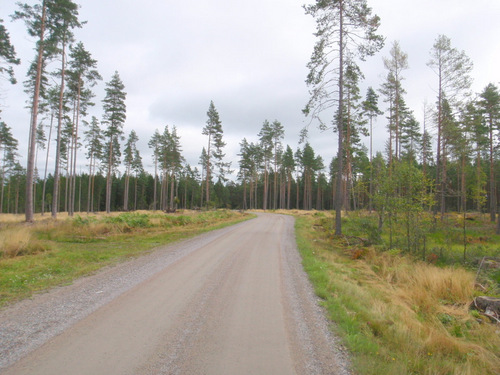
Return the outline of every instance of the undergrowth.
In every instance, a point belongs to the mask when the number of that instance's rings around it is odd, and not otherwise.
[[[371,241],[361,227],[348,232],[350,223],[344,226],[345,237],[334,237],[330,231],[332,218],[323,213],[297,216],[296,223],[297,242],[303,258],[303,264],[338,333],[352,354],[355,374],[443,374],[464,374],[471,375],[498,374],[500,367],[500,341],[499,328],[469,308],[470,303],[477,293],[474,288],[475,273],[457,264],[441,266],[422,261],[412,255],[398,249],[387,250],[380,243],[376,246],[366,244]]]

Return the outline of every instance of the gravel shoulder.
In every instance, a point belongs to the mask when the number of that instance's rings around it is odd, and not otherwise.
[[[302,267],[295,241],[292,217],[260,213],[255,219],[171,245],[160,247],[145,256],[105,269],[94,275],[80,279],[71,285],[54,289],[0,311],[0,372],[7,374],[187,374],[257,374],[262,373],[285,374],[349,374],[347,357],[329,330],[327,321]]]

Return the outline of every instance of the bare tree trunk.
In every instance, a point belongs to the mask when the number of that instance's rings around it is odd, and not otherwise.
[[[207,205],[210,200],[210,173],[210,157],[211,148],[210,150],[211,140],[211,133],[209,132],[208,146],[207,151],[206,173],[206,198]]]
[[[78,80],[77,99],[76,114],[75,118],[74,135],[73,163],[72,184],[72,198],[70,203],[71,209],[71,216],[74,214],[75,208],[76,178],[76,165],[78,146],[79,119],[80,110],[81,80],[79,76]]]
[[[25,220],[28,222],[33,222],[34,218],[33,203],[33,191],[34,171],[35,165],[34,161],[35,155],[36,131],[41,81],[43,63],[44,41],[46,14],[46,5],[44,0],[42,7],[42,14],[40,28],[40,38],[38,46],[37,69],[34,92],[32,111],[32,120],[29,135],[29,147],[27,168],[26,181],[26,197]]]
[[[109,150],[108,161],[107,180],[106,183],[106,213],[110,214],[111,201],[112,179],[112,172],[113,166],[112,166],[113,144],[113,135],[111,135],[110,138]]]
[[[442,165],[441,178],[440,204],[441,208],[440,209],[441,220],[445,219],[444,218],[445,212],[445,191],[446,189],[447,171],[446,146],[446,144],[443,144],[443,149],[441,165]]]
[[[172,174],[171,179],[170,196],[170,211],[173,211],[174,208],[175,192],[174,186],[175,182],[174,174]]]
[[[265,210],[267,209],[268,191],[268,163],[266,159],[265,161],[264,180],[263,202],[263,210]]]
[[[287,182],[287,191],[288,189],[287,196],[287,207],[288,211],[290,209],[291,193],[291,188],[292,180],[291,182],[292,176],[291,178],[291,173],[288,173]]]
[[[45,165],[43,184],[42,193],[42,200],[41,215],[43,216],[45,212],[45,200],[46,186],[47,176],[48,162],[50,150],[51,135],[52,133],[54,115],[52,112],[51,116],[51,120],[50,124],[48,140],[47,145],[47,151]]]
[[[466,165],[466,159],[465,154],[462,155],[461,178],[461,203],[464,214],[467,210],[466,203],[467,205],[466,190],[466,175],[465,171]]]
[[[59,197],[59,186],[60,174],[59,170],[60,158],[61,136],[63,117],[64,90],[65,80],[65,50],[66,44],[64,39],[63,42],[63,46],[61,56],[62,60],[61,77],[61,83],[59,101],[58,126],[57,131],[56,152],[56,156],[54,178],[53,203],[52,201],[52,217],[55,218],[57,217]]]
[[[138,210],[137,209],[137,188],[138,176],[136,173],[134,184],[134,211]]]
[[[341,235],[342,233],[341,213],[342,209],[342,185],[343,163],[343,141],[344,136],[343,131],[343,82],[344,60],[344,22],[343,18],[344,10],[343,8],[344,4],[343,0],[339,0],[339,28],[340,32],[339,41],[339,99],[338,122],[338,148],[337,161],[338,165],[336,187],[336,195],[335,199],[336,207],[335,232],[336,235]]]
[[[442,138],[442,101],[443,97],[442,88],[442,68],[440,62],[439,69],[438,108],[438,135],[437,144],[436,167],[436,184],[437,188],[436,195],[436,202],[440,202],[441,206],[441,212],[444,212],[443,200],[444,196],[444,192],[442,192],[444,185],[442,181],[443,175],[442,177],[441,169],[442,159],[441,161]],[[438,213],[437,212],[437,204],[435,207],[434,214]],[[443,220],[443,214],[441,218]]]
[[[129,192],[129,172],[130,174],[129,168],[127,168],[124,184],[124,198],[123,209],[124,211],[128,211]]]
[[[91,188],[92,176],[93,158],[93,154],[92,152],[90,153],[89,168],[88,186],[87,193],[87,214],[90,212],[91,208]]]
[[[157,178],[158,180],[157,173],[157,158],[155,155],[155,162],[154,160],[155,168],[153,194],[153,210],[156,211],[157,207]]]
[[[489,180],[490,180],[489,184],[490,196],[490,218],[491,222],[495,222],[496,216],[496,191],[495,187],[494,164],[494,160],[493,156],[494,154],[493,135],[493,125],[491,117],[490,120],[489,134],[490,162],[490,176]]]

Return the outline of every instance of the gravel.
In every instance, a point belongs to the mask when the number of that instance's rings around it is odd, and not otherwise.
[[[177,243],[159,247],[145,255],[114,266],[105,268],[95,274],[77,280],[71,285],[55,288],[47,292],[35,295],[31,298],[0,310],[0,370],[4,369],[17,361],[69,327],[92,313],[102,306],[161,271],[173,263],[226,233],[245,223],[241,223],[234,226],[203,234],[194,238]]]

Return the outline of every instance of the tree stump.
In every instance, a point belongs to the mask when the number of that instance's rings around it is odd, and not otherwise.
[[[472,305],[471,304],[471,308],[476,308],[479,312],[488,317],[493,321],[500,324],[500,298],[496,298],[484,296],[480,296],[475,298]]]

